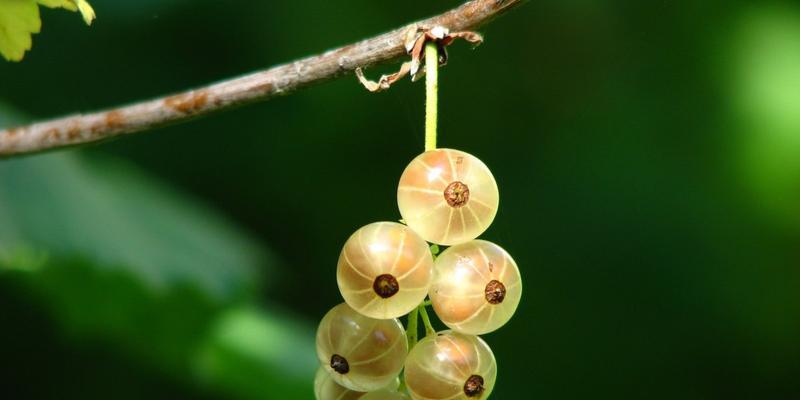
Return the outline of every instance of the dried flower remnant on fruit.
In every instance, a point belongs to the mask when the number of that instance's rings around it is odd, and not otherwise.
[[[467,397],[479,397],[483,393],[484,389],[484,380],[481,376],[477,375],[471,375],[467,380],[464,385],[464,392]]]
[[[349,365],[346,359],[338,354],[334,354],[331,358],[330,365],[333,370],[341,374],[346,374],[350,371]]]
[[[485,297],[488,303],[495,305],[502,303],[505,298],[506,294],[506,289],[504,285],[500,281],[496,280],[492,280],[486,285],[485,292]]]
[[[449,184],[446,188],[444,192],[444,197],[448,204],[449,205],[454,208],[459,208],[465,206],[469,200],[470,194],[469,187],[461,181],[456,181]]]
[[[383,274],[376,278],[373,284],[373,289],[378,296],[385,299],[389,298],[395,295],[399,290],[399,284],[397,280],[393,275],[389,274]]]

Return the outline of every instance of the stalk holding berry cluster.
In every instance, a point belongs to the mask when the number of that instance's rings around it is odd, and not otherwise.
[[[425,71],[427,78],[426,152],[413,159],[400,178],[397,195],[398,207],[404,223],[378,222],[364,226],[351,235],[341,250],[337,268],[337,282],[344,301],[324,315],[317,332],[317,353],[321,365],[315,380],[316,400],[369,399],[405,399],[422,400],[487,399],[494,388],[497,372],[495,357],[487,344],[478,336],[497,330],[510,320],[521,300],[522,284],[518,267],[509,254],[495,243],[476,239],[493,223],[499,204],[499,192],[494,178],[486,165],[477,158],[463,151],[435,148],[437,72],[444,37],[417,37],[425,46]],[[436,333],[429,321],[426,309],[431,304],[437,316],[450,330]],[[417,343],[417,317],[422,315],[426,336]],[[406,330],[397,318],[408,314],[408,325]],[[439,245],[450,247],[438,254]]]

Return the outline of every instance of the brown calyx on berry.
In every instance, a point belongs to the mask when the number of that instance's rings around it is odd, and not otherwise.
[[[399,290],[399,284],[397,280],[393,275],[389,274],[384,274],[377,277],[374,281],[373,285],[373,289],[376,294],[382,298],[386,299],[391,297],[395,295]]]
[[[330,365],[333,370],[340,374],[347,374],[349,371],[349,364],[345,358],[335,353],[331,358]]]
[[[505,298],[506,294],[506,289],[503,283],[496,280],[492,280],[486,285],[485,290],[485,297],[488,303],[495,305],[503,302]]]
[[[481,376],[477,375],[471,375],[467,380],[464,385],[463,390],[467,397],[479,397],[484,391],[484,380]]]
[[[470,191],[468,186],[464,183],[459,181],[454,181],[448,185],[444,191],[444,197],[446,201],[450,206],[454,208],[458,208],[466,205],[469,200],[470,195]]]

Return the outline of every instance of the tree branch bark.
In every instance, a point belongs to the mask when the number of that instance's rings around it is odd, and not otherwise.
[[[0,157],[8,157],[100,141],[126,134],[131,134],[166,125],[189,120],[196,117],[257,101],[262,101],[289,94],[297,90],[351,73],[358,67],[362,68],[399,59],[407,56],[404,44],[407,32],[412,29],[442,26],[454,31],[475,29],[527,0],[473,0],[445,13],[383,34],[366,40],[293,62],[189,91],[100,112],[75,115],[0,131]]]

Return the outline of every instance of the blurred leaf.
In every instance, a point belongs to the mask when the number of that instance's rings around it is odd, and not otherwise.
[[[29,296],[39,300],[74,342],[91,342],[102,345],[129,358],[145,361],[167,376],[222,393],[228,398],[257,399],[268,393],[281,398],[311,398],[312,374],[318,365],[314,351],[313,327],[300,322],[298,318],[272,310],[267,311],[246,305],[232,308],[214,302],[196,288],[179,285],[167,291],[153,290],[130,276],[126,270],[104,270],[82,260],[47,262],[33,273],[15,271],[5,275],[24,285]]]
[[[181,284],[174,285],[167,290],[158,290],[144,283],[128,270],[116,269],[107,269],[84,259],[62,259],[53,259],[29,273],[14,273],[5,276],[23,284],[32,301],[42,304],[68,337],[74,341],[81,342],[89,340],[103,344],[113,350],[157,366],[172,375],[181,375],[211,321],[226,305],[211,298],[197,287]]]
[[[20,245],[13,248],[0,248],[0,266],[17,271],[38,271],[45,265],[48,259],[47,252],[42,250],[38,250],[24,245]],[[5,220],[0,217],[0,221]]]
[[[134,331],[154,328],[147,320],[138,320],[127,314],[146,309],[144,314],[155,319],[164,314],[167,323],[176,315],[159,308],[162,304],[152,299],[168,299],[181,291],[192,292],[193,296],[177,297],[185,303],[196,297],[197,310],[201,310],[252,298],[262,269],[270,260],[261,247],[216,214],[148,178],[131,166],[110,159],[89,162],[71,152],[0,161],[0,268],[33,271],[32,284],[55,299],[56,314],[64,317],[72,329],[82,331],[114,331],[113,315],[125,316],[119,322]],[[11,111],[0,108],[0,124],[13,123]],[[113,308],[105,315],[98,315],[100,303]],[[177,313],[186,319],[187,313]]]
[[[268,381],[273,388],[299,393],[310,391],[311,374],[316,366],[310,334],[297,334],[297,324],[288,317],[274,317],[251,309],[246,313],[222,313],[227,309],[253,300],[262,268],[275,263],[261,247],[228,223],[224,218],[153,180],[131,166],[115,159],[88,160],[71,151],[0,162],[0,278],[21,283],[33,300],[40,302],[73,340],[92,340],[154,365],[169,375],[185,377],[197,369],[210,384],[222,387],[248,362],[247,369],[259,379],[256,386]],[[19,121],[0,105],[0,126]],[[253,398],[255,392],[237,388],[231,390]],[[193,366],[194,361],[203,361],[204,369]],[[313,331],[304,325],[302,332]]]
[[[166,288],[177,283],[194,285],[221,299],[229,299],[252,291],[266,256],[257,245],[219,216],[175,193],[167,187],[154,182],[130,166],[110,159],[90,162],[72,153],[59,153],[0,162],[0,215],[4,219],[0,229],[0,251],[23,245],[46,250],[55,258],[80,256],[104,268],[129,270],[135,277],[156,288]]]
[[[745,15],[740,24],[738,35],[732,37],[737,54],[735,68],[736,101],[740,111],[758,128],[762,128],[761,135],[772,136],[793,145],[800,145],[800,11],[795,7],[767,4],[755,8]]]
[[[207,341],[198,354],[196,365],[196,372],[203,380],[245,399],[281,398],[294,399],[313,399],[313,375],[318,366],[313,335],[314,329],[309,325],[297,323],[295,319],[276,314],[266,315],[250,308],[231,310],[223,315],[214,325]]]
[[[738,34],[733,37],[734,58],[732,80],[734,99],[737,115],[741,117],[742,139],[739,143],[746,181],[754,189],[762,210],[775,215],[777,220],[791,221],[800,226],[800,165],[800,11],[797,7],[763,4],[750,10],[741,21]]]

